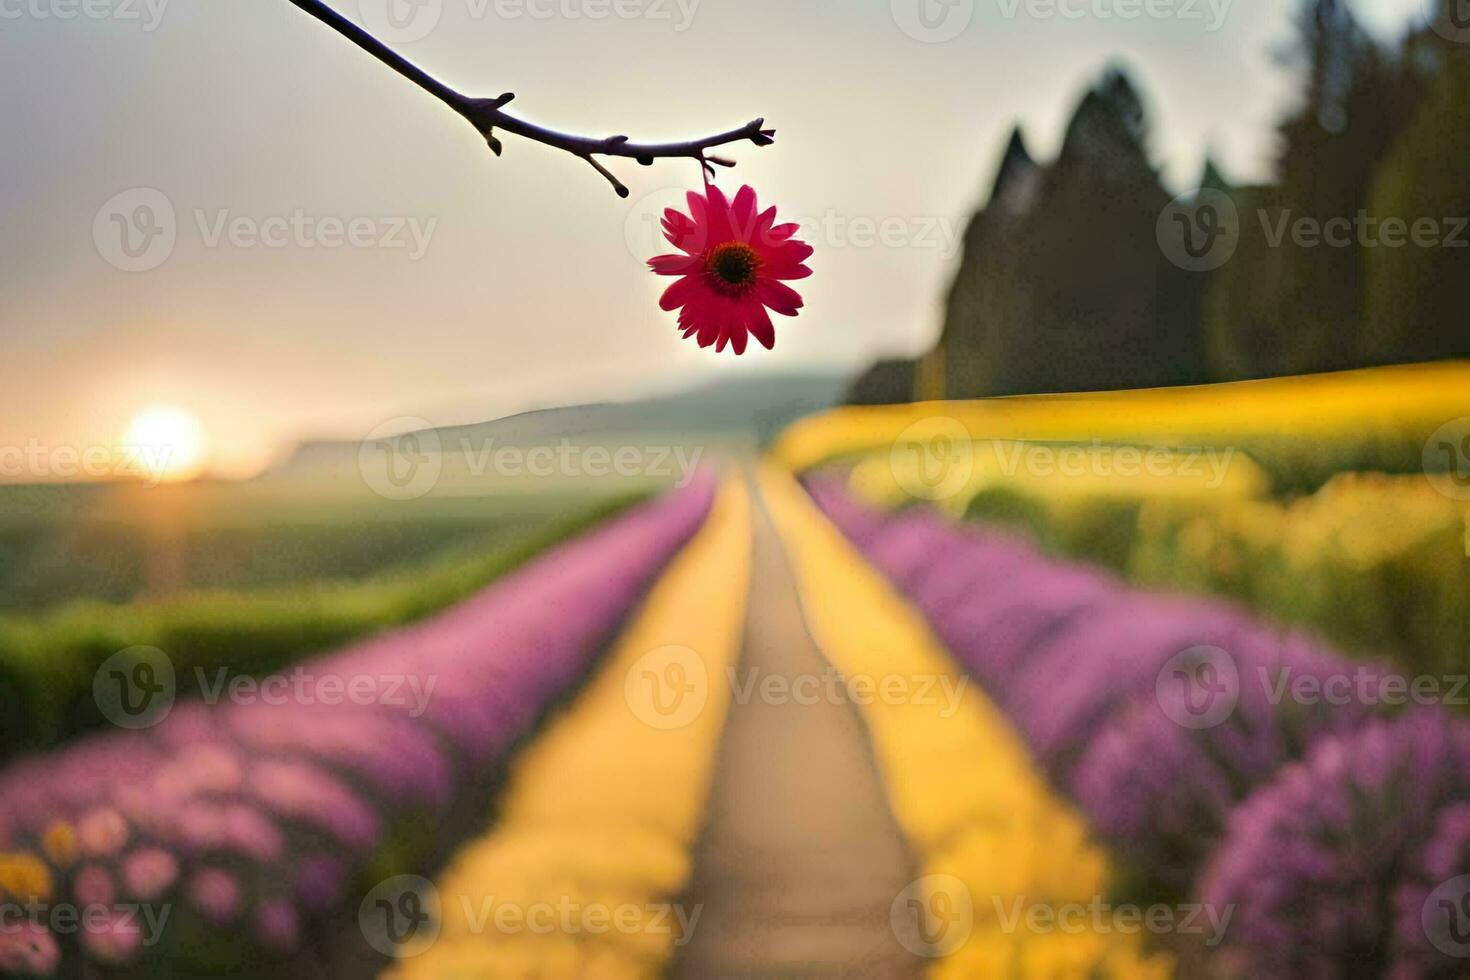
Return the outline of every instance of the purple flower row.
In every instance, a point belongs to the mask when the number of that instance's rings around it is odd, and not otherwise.
[[[304,665],[290,697],[265,703],[178,704],[154,729],[98,734],[67,748],[19,761],[0,774],[0,902],[84,909],[174,903],[195,920],[248,935],[265,950],[291,951],[313,916],[353,902],[353,881],[401,835],[432,827],[453,805],[483,791],[510,748],[582,677],[660,571],[703,522],[713,499],[713,481],[707,477],[556,548],[462,604],[421,624],[378,635]],[[78,956],[116,964],[139,957],[146,926],[132,915],[80,931]],[[0,973],[10,955],[33,973],[54,970],[62,950],[42,928],[0,935]],[[343,699],[339,693],[355,682],[386,692],[389,677],[395,689],[433,692],[428,698]]]
[[[1378,806],[1329,816],[1351,821],[1356,838],[1343,838],[1326,815],[1321,825],[1293,822],[1294,797],[1310,782],[1323,799],[1335,798],[1322,784],[1338,780],[1337,793],[1348,793],[1349,774],[1322,761],[1372,749],[1381,757],[1402,760],[1438,737],[1445,745],[1465,743],[1467,727],[1425,707],[1390,725],[1374,718],[1380,707],[1364,698],[1296,698],[1286,689],[1318,691],[1349,678],[1375,686],[1392,675],[1384,667],[1348,661],[1310,637],[1276,629],[1227,603],[1140,593],[1101,570],[1052,560],[1021,539],[951,521],[918,507],[888,515],[865,508],[833,482],[811,481],[809,490],[831,520],[923,611],[942,640],[1014,722],[1048,776],[1077,802],[1103,837],[1150,882],[1175,894],[1189,893],[1208,873],[1210,901],[1242,906],[1233,938],[1239,940],[1252,976],[1338,976],[1359,960],[1337,902],[1321,902],[1318,890],[1363,873],[1399,902],[1376,948],[1408,950],[1426,964],[1444,961],[1416,917],[1403,865],[1416,867],[1420,892],[1470,870],[1469,767],[1448,749],[1376,788]],[[1325,950],[1315,961],[1325,972],[1275,970],[1283,944]],[[1332,871],[1321,878],[1295,861],[1316,854]],[[1382,787],[1407,781],[1396,803]],[[1369,901],[1360,881],[1354,901]],[[1470,932],[1470,901],[1466,900],[1464,928]]]
[[[1292,763],[1233,811],[1227,835],[1203,879],[1199,893],[1207,903],[1236,909],[1235,941],[1249,953],[1250,976],[1328,980],[1346,976],[1383,977],[1389,980],[1457,980],[1470,973],[1470,726],[1452,723],[1433,711],[1413,711],[1393,720],[1373,719],[1350,735],[1325,737],[1314,744],[1304,760]]]

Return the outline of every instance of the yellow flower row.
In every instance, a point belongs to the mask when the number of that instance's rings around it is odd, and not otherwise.
[[[1451,363],[1373,369],[1306,377],[1183,388],[1024,397],[880,407],[846,407],[800,421],[786,431],[772,451],[775,459],[792,471],[803,471],[831,458],[891,447],[909,438],[905,431],[941,420],[953,433],[936,429],[927,435],[968,440],[994,439],[1056,441],[1145,440],[1164,445],[1192,445],[1204,440],[1292,434],[1299,439],[1350,431],[1356,438],[1389,442],[1407,439],[1420,443],[1441,424],[1467,414],[1466,390],[1470,390],[1470,363]]]
[[[863,709],[894,814],[920,859],[924,875],[894,907],[896,929],[911,908],[915,931],[933,956],[932,978],[1103,979],[1150,980],[1172,976],[1172,958],[1146,952],[1139,935],[1095,927],[1066,913],[1107,901],[1110,870],[1106,856],[1090,841],[1083,820],[1050,792],[1012,727],[972,683],[957,706],[916,698],[885,703],[879,698]],[[845,674],[953,677],[962,673],[914,609],[899,597],[820,513],[789,476],[772,466],[763,471],[762,491],[795,569],[812,635],[836,668]]]
[[[750,539],[749,501],[742,483],[726,485],[703,529],[668,568],[588,689],[517,760],[493,830],[461,851],[437,885],[443,928],[428,948],[411,947],[387,975],[398,980],[450,980],[454,978],[639,978],[659,976],[691,927],[673,906],[687,881],[730,697],[727,668],[736,660],[749,587]]]
[[[849,478],[851,490],[862,499],[881,507],[898,507],[920,499],[960,518],[977,495],[987,489],[1006,488],[1025,496],[1043,495],[1063,501],[1082,501],[1101,497],[1125,499],[1253,499],[1267,494],[1270,480],[1255,462],[1243,454],[1180,452],[1165,449],[1092,445],[1057,447],[1005,440],[954,443],[925,438],[922,425],[891,451],[871,453],[856,463]]]

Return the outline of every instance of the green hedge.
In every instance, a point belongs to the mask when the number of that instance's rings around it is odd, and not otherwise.
[[[350,640],[417,620],[466,598],[553,545],[580,532],[646,497],[641,494],[613,499],[478,554],[461,551],[413,570],[400,570],[358,582],[319,582],[267,590],[195,593],[155,603],[114,604],[81,600],[37,616],[0,616],[0,760],[20,751],[48,747],[104,722],[92,698],[95,671],[109,656],[133,646],[163,649],[174,664],[180,696],[195,692],[197,667],[210,674],[224,667],[237,674],[263,675]]]
[[[981,493],[970,505],[967,518],[1022,526],[1054,553],[1104,564],[1144,587],[1227,596],[1281,622],[1313,628],[1344,649],[1394,657],[1409,670],[1436,674],[1464,672],[1470,665],[1470,561],[1466,506],[1438,494],[1423,478],[1343,473],[1315,494],[1289,502],[1217,498],[1177,499],[1062,499],[1005,488]]]

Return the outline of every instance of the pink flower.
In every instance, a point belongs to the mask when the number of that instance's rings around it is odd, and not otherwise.
[[[188,887],[188,898],[212,923],[222,925],[233,921],[240,911],[241,899],[241,888],[236,878],[227,872],[216,868],[206,868],[196,873]]]
[[[775,334],[767,308],[786,316],[796,316],[804,301],[785,281],[809,277],[812,271],[802,263],[814,252],[810,246],[794,238],[798,224],[776,224],[776,207],[759,212],[755,190],[743,185],[732,202],[715,186],[706,181],[706,193],[688,193],[689,215],[667,208],[662,224],[667,238],[681,252],[652,258],[648,265],[659,275],[681,277],[664,292],[660,305],[666,311],[680,310],[678,324],[686,339],[694,335],[701,347],[715,346],[721,352],[728,343],[737,355],[744,353],[750,333],[768,350],[774,346]]]
[[[28,918],[14,922],[0,933],[0,973],[7,974],[48,976],[55,972],[61,962],[61,951],[54,937],[43,927]]]
[[[89,855],[100,858],[108,858],[117,854],[127,843],[130,833],[128,823],[119,812],[109,808],[103,808],[89,813],[79,821],[77,832],[83,851]]]
[[[111,875],[106,869],[97,865],[88,865],[78,872],[73,883],[73,893],[79,903],[85,906],[110,906],[116,901],[116,888]]]
[[[124,859],[122,866],[123,879],[130,893],[135,897],[144,901],[151,901],[157,898],[173,885],[179,874],[178,861],[170,854],[155,847],[134,852]]]
[[[122,964],[134,958],[142,945],[143,939],[141,922],[139,918],[122,910],[106,908],[88,915],[83,922],[81,938],[82,945],[92,957],[105,963]]]

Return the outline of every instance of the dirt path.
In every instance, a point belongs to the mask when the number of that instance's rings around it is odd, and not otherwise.
[[[891,815],[860,718],[852,705],[802,689],[801,703],[789,696],[762,697],[760,683],[772,675],[791,683],[803,677],[819,679],[818,692],[826,692],[828,664],[807,633],[792,572],[757,490],[754,524],[754,567],[743,652],[711,797],[709,823],[695,855],[695,874],[685,904],[704,906],[694,936],[670,974],[676,978],[917,977],[924,962],[899,945],[889,924],[891,902],[916,877],[909,852]]]

